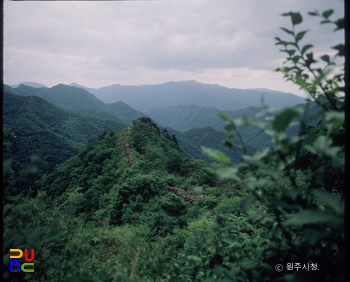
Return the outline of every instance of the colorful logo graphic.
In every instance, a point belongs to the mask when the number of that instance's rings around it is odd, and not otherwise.
[[[20,272],[20,268],[23,272],[34,272],[34,263],[23,263],[20,267],[20,262],[17,260],[11,260],[10,265],[10,272]],[[34,249],[31,249],[31,256],[29,259],[28,256],[27,249],[25,249],[24,252],[24,257],[27,262],[33,261],[34,257]],[[10,258],[21,258],[23,255],[23,251],[19,249],[10,249],[10,252],[17,252],[20,254],[18,255],[10,255]],[[13,267],[15,263],[15,271],[14,271]],[[27,266],[30,268],[25,268]]]

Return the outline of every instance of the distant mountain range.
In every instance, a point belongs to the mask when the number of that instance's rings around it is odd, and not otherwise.
[[[157,108],[165,109],[172,106],[185,105],[195,105],[203,107],[214,107],[221,110],[227,110],[232,111],[242,109],[249,107],[262,107],[261,101],[262,93],[264,93],[264,100],[266,105],[276,107],[289,107],[297,104],[306,103],[305,99],[294,94],[260,88],[254,89],[239,89],[223,87],[216,84],[204,84],[190,79],[190,81],[171,82],[155,85],[143,85],[131,86],[116,84],[96,89],[87,87],[74,83],[68,85],[74,87],[83,88],[97,97],[97,98],[105,103],[114,103],[122,101],[138,111],[145,112]],[[31,82],[22,83],[34,87],[43,87],[43,85]]]
[[[11,85],[9,85],[13,88],[15,88],[22,84],[23,85],[24,85],[36,88],[47,87],[44,85],[39,83],[31,82],[22,82],[22,83]]]
[[[53,104],[63,109],[106,120],[111,120],[128,124],[128,125],[132,125],[131,121],[146,115],[132,108],[125,103],[121,101],[111,104],[106,104],[95,97],[95,96],[84,89],[61,84],[48,88],[36,88],[21,84],[17,88],[13,88],[7,85],[4,85],[4,91],[23,96],[30,96],[34,95],[40,97]]]
[[[226,124],[225,120],[219,118],[218,113],[219,110],[213,107],[200,107],[196,105],[179,105],[177,106],[169,107],[165,109],[155,109],[145,112],[148,116],[161,126],[174,129],[175,130],[185,132],[200,128],[210,127],[220,132],[225,132],[224,128]],[[244,126],[239,127],[242,138],[246,144],[256,148],[261,148],[273,145],[269,136],[261,133],[260,129],[253,127]],[[222,111],[227,115],[233,119],[245,117],[251,117],[260,112],[265,108],[259,107],[249,107],[244,109],[233,111]],[[286,134],[289,136],[294,136],[298,134],[300,129],[299,127],[292,127],[286,130]],[[309,104],[308,114],[312,115],[321,109],[316,104]],[[316,119],[308,124],[314,126],[320,121]],[[299,104],[294,107],[304,107],[308,104]]]
[[[122,101],[109,104],[103,102],[97,98],[86,89],[76,85],[71,86],[60,84],[50,88],[44,87],[34,87],[22,84],[15,88],[3,84],[3,124],[8,127],[17,136],[12,142],[11,154],[7,153],[5,157],[13,158],[12,166],[15,171],[23,168],[23,164],[28,164],[30,155],[38,155],[47,161],[50,169],[63,162],[78,152],[90,139],[95,140],[105,131],[111,130],[118,131],[132,124],[132,120],[145,116],[150,117],[162,127],[167,129],[170,134],[175,134],[183,151],[195,158],[210,162],[214,161],[202,153],[201,146],[209,147],[223,151],[230,157],[233,163],[241,161],[241,153],[238,149],[228,150],[220,147],[224,137],[223,128],[226,122],[218,118],[217,108],[210,106],[200,106],[201,102],[205,101],[214,103],[213,89],[219,89],[217,99],[229,103],[230,98],[233,94],[222,92],[233,90],[216,85],[206,85],[191,81],[178,83],[173,82],[161,85],[139,86],[130,86],[131,92],[124,97],[137,97],[140,93],[137,89],[147,90],[143,95],[145,109],[152,106],[146,113],[136,110]],[[241,127],[240,131],[248,150],[248,154],[252,154],[257,148],[261,148],[271,145],[270,137],[264,135],[256,128]],[[229,111],[224,108],[219,108],[232,118],[248,117],[260,112],[263,108],[250,106],[240,110]],[[203,99],[197,99],[198,104],[170,106],[166,108],[154,107],[170,103],[177,103],[181,97],[185,99],[187,94],[191,97],[187,101],[203,95]],[[44,171],[35,176],[28,175],[19,179],[24,185],[33,183]],[[280,95],[290,102],[298,96],[281,93],[276,93],[270,95]],[[246,92],[248,97],[259,99],[259,91]],[[287,134],[294,135],[298,134],[299,128],[289,128]],[[152,88],[156,92],[148,98],[147,93]],[[192,97],[188,92],[190,88],[194,91]],[[249,99],[244,102],[236,102],[243,106]],[[179,90],[180,96],[174,95]],[[163,99],[159,98],[162,91]],[[160,100],[157,104],[157,96]],[[312,105],[312,113],[315,110]]]
[[[60,108],[35,95],[19,95],[11,92],[16,92],[17,88],[15,90],[8,86],[4,86],[3,97],[3,125],[10,129],[17,137],[9,140],[12,144],[9,152],[4,153],[4,159],[12,159],[11,167],[17,173],[30,163],[30,156],[35,155],[46,161],[47,166],[39,166],[37,174],[27,174],[16,178],[16,182],[12,187],[29,187],[47,171],[53,169],[71,157],[75,155],[90,141],[96,141],[103,132],[115,131],[119,131],[129,126],[127,124],[111,120],[104,120]],[[202,159],[212,163],[213,160],[204,155],[200,147],[204,146],[222,150],[231,158],[234,163],[238,162],[242,160],[240,151],[236,149],[232,150],[223,150],[220,145],[225,134],[209,127],[194,129],[184,133],[168,128],[169,133],[176,135],[180,146],[184,152],[197,159]],[[23,93],[27,86],[21,85],[18,90]],[[89,99],[89,95],[80,97],[82,99]],[[255,148],[249,147],[249,152],[254,152]],[[46,98],[53,98],[46,93]],[[80,104],[84,104],[84,101],[80,101]]]
[[[159,125],[172,128],[179,131],[185,131],[189,130],[193,128],[199,128],[209,126],[216,129],[220,131],[224,131],[225,121],[219,117],[218,113],[219,109],[212,107],[202,107],[195,105],[177,105],[179,106],[174,106],[163,109],[157,108],[146,112],[148,116],[158,123]],[[238,118],[246,116],[252,116],[257,113],[261,112],[264,109],[260,107],[247,107],[247,108],[234,111],[223,111],[232,118]]]
[[[131,121],[143,116],[150,117],[161,126],[179,131],[174,135],[179,136],[179,132],[191,130],[197,128],[211,127],[218,131],[224,132],[225,121],[219,118],[217,113],[218,109],[222,110],[232,118],[251,116],[261,111],[262,107],[252,106],[245,107],[249,103],[259,105],[260,97],[260,92],[270,91],[265,89],[253,90],[243,90],[244,96],[235,95],[242,90],[236,89],[231,89],[215,85],[202,84],[195,81],[185,81],[183,82],[171,82],[159,85],[127,86],[115,85],[98,89],[88,88],[74,83],[69,86],[60,84],[50,88],[35,88],[21,84],[16,89],[4,84],[4,91],[25,96],[35,95],[43,98],[47,101],[63,109],[102,119],[125,123],[131,125]],[[268,136],[263,136],[258,129],[245,127],[241,133],[244,141],[249,145],[260,148],[271,145]],[[273,98],[270,102],[274,106],[294,106],[296,101],[306,102],[296,95],[275,91],[266,94],[266,103]],[[140,106],[144,108],[153,107],[144,113],[132,108],[123,101],[107,104],[95,97],[120,98],[135,104],[144,103]],[[158,105],[164,106],[168,103],[175,104],[180,101],[182,96],[182,101],[196,100],[196,104],[189,104],[154,108]],[[237,108],[244,107],[234,111],[225,110],[231,102]],[[226,106],[221,108],[212,106],[226,100]],[[292,135],[298,133],[298,129],[290,129],[287,133]],[[241,102],[232,102],[232,97],[240,98]],[[211,106],[203,106],[197,105],[211,102]],[[111,95],[112,89],[117,89],[116,95]],[[198,149],[197,156],[202,153]],[[140,96],[144,98],[135,99]]]
[[[223,148],[221,145],[224,139],[225,133],[216,130],[211,127],[207,126],[202,128],[194,128],[190,130],[184,132],[180,132],[168,127],[166,128],[171,136],[173,133],[176,137],[180,146],[184,152],[190,155],[194,158],[204,160],[208,162],[213,162],[213,160],[205,155],[202,151],[201,146],[216,149],[226,154],[230,158],[232,163],[238,163],[243,161],[242,156],[242,152],[237,149],[231,149]],[[247,144],[247,154],[253,154],[257,149],[257,148]],[[237,138],[233,138],[236,144],[238,142]]]
[[[112,121],[112,124],[121,124],[120,128],[124,128],[132,124],[130,121],[146,115],[131,108],[123,102],[119,102],[111,104],[105,104],[84,89],[60,84],[51,88],[35,88],[24,85],[21,85],[14,89],[8,85],[4,85],[4,97],[8,100],[11,94],[15,94],[11,100],[16,104],[22,105],[23,109],[19,112],[29,112],[29,119],[24,118],[20,115],[16,117],[14,112],[11,117],[6,114],[5,124],[12,128],[20,128],[26,123],[25,129],[32,132],[46,130],[52,130],[62,136],[73,142],[71,145],[76,148],[81,147],[87,143],[89,134],[92,139],[96,139],[95,126],[83,122],[86,126],[85,130],[86,134],[82,134],[82,125],[79,129],[74,127],[76,123],[70,120],[75,116],[67,115],[68,111],[72,111],[82,114],[81,117],[89,116],[101,119]],[[167,127],[168,131],[177,136],[180,145],[183,149],[185,153],[189,154],[193,157],[212,162],[213,160],[204,155],[200,147],[203,146],[219,149],[224,136],[223,133],[207,126],[208,122],[201,124],[203,128],[193,130],[186,134]],[[26,101],[20,98],[35,98],[32,96],[37,96],[46,100],[45,103],[34,104],[27,102],[27,109],[24,111]],[[227,150],[226,153],[231,157],[234,162],[241,161],[240,157],[241,153],[237,150]],[[54,124],[60,124],[60,116],[63,120],[63,124],[55,129],[52,123],[44,122],[55,120]],[[8,113],[9,108],[17,108],[13,104],[11,107],[8,101],[4,106],[7,106],[3,113]],[[200,118],[198,114],[200,107],[193,108],[193,115]],[[31,113],[40,113],[40,117]],[[73,134],[74,138],[70,138],[68,134]],[[44,145],[37,143],[39,148]],[[101,128],[106,128],[101,122]],[[48,110],[44,110],[46,104]],[[195,138],[191,132],[195,132]],[[251,152],[256,151],[252,147]],[[57,109],[63,111],[58,113]],[[73,127],[67,125],[72,123]],[[101,134],[101,130],[97,131]]]
[[[140,111],[145,112],[155,108],[166,108],[171,106],[184,105],[210,106],[223,110],[237,110],[249,107],[261,107],[261,97],[263,92],[266,92],[264,98],[266,105],[277,107],[285,107],[294,106],[297,104],[306,103],[305,99],[293,94],[276,91],[266,90],[248,90],[222,87],[216,84],[203,84],[192,80],[190,81],[172,82],[156,85],[150,85],[128,86],[118,84],[97,89],[89,88],[80,85],[74,84],[74,86],[83,88],[96,96],[97,98],[106,103],[113,103],[119,101],[123,101],[132,107]]]

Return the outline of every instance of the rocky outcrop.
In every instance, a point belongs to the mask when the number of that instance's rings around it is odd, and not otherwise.
[[[171,192],[180,197],[185,201],[190,203],[192,206],[194,202],[198,197],[202,197],[204,198],[206,197],[205,195],[195,196],[191,195],[186,193],[185,190],[179,188],[173,187],[169,187],[171,186],[166,185],[166,191]]]

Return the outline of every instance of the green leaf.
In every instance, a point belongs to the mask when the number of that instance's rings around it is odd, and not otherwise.
[[[323,17],[328,19],[330,15],[331,16],[333,14],[334,10],[333,9],[329,9],[329,10],[324,11],[322,14]]]
[[[224,119],[230,122],[232,122],[232,119],[227,115],[221,111],[218,111],[219,116]]]
[[[344,214],[344,205],[341,204],[339,199],[336,198],[331,195],[333,194],[320,190],[314,190],[313,193],[316,197],[327,204],[336,211],[336,212],[340,214]]]
[[[200,242],[198,243],[198,247],[201,251],[202,250],[208,246],[209,245],[205,242]]]
[[[299,32],[296,36],[296,41],[299,42],[308,31],[309,30],[307,30]]]
[[[322,24],[330,23],[332,22],[328,20],[324,20],[319,23]]]
[[[221,276],[224,272],[224,268],[220,265],[216,270],[214,273],[216,276],[217,277],[221,277]],[[217,264],[223,264],[221,263],[223,262],[219,263]]]
[[[338,54],[336,55],[340,56],[344,56],[345,55],[344,48],[344,44],[339,44],[330,48],[333,48],[331,49],[338,50]]]
[[[11,160],[5,160],[7,161],[3,161],[3,178],[5,178],[5,176],[11,167]]]
[[[302,207],[300,205],[294,204],[292,205],[288,203],[284,200],[276,199],[277,198],[273,198],[269,200],[269,201],[271,205],[276,205],[274,206],[279,207],[287,211],[297,211],[302,210]]]
[[[291,121],[291,120],[300,115],[300,111],[299,109],[291,108],[287,108],[276,114],[272,122],[272,126],[275,131],[280,132],[281,132],[286,129]]]
[[[239,182],[241,181],[241,179],[238,175],[238,168],[232,167],[225,167],[223,168],[219,168],[216,172],[221,179],[234,179]]]
[[[312,146],[308,145],[305,145],[305,149],[312,153],[317,155],[322,156],[324,155],[326,150],[331,146],[332,142],[327,136],[318,136],[316,140],[312,143]]]
[[[292,20],[292,24],[295,25],[300,24],[302,21],[302,17],[300,13],[299,12],[295,13],[292,12],[291,15]]]
[[[321,56],[320,58],[324,61],[328,63],[330,63],[330,59],[329,55],[326,54],[326,55]]]
[[[196,245],[196,240],[195,239],[191,237],[192,238],[187,238],[186,241],[187,244],[192,245]]]
[[[308,44],[304,46],[303,45],[301,52],[301,54],[303,54],[309,49],[315,46],[312,46],[314,45]]]
[[[267,124],[263,121],[262,120],[255,117],[249,117],[251,118],[246,117],[235,119],[237,126],[244,125],[256,127],[262,130],[268,129],[267,128]]]
[[[33,164],[26,166],[25,168],[19,171],[19,173],[20,175],[32,173],[36,173],[37,171],[37,166],[35,165],[31,165]]]
[[[195,231],[195,235],[199,237],[203,236],[205,234],[205,230],[201,228],[197,228]]]
[[[285,13],[281,14],[281,16],[290,16],[292,14],[288,13]]]
[[[229,273],[230,275],[230,277],[236,277],[241,271],[241,269],[239,265],[237,264],[235,265],[231,268],[231,269]]]
[[[318,230],[311,228],[305,228],[305,230],[303,230],[304,236],[307,241],[308,241],[311,246],[313,246],[320,240],[326,237],[329,233],[330,232]]]
[[[308,209],[294,214],[286,220],[283,224],[285,226],[301,225],[312,224],[324,224],[333,225],[340,224],[344,222],[343,219],[333,213],[328,211],[312,210]]]
[[[215,231],[213,232],[219,233],[221,228],[221,226],[216,222],[214,222],[210,224],[211,228]]]
[[[257,155],[251,156],[247,155],[243,155],[243,159],[248,163],[254,165],[258,167],[265,167],[266,165],[261,161],[260,161],[259,157],[255,156]]]
[[[294,35],[294,32],[285,28],[281,27],[280,29],[281,29],[287,33],[290,34]]]
[[[314,16],[318,16],[319,15],[317,11],[315,12],[308,12],[309,15]]]
[[[235,125],[231,123],[231,124],[226,125],[224,128],[227,132],[229,132],[233,131],[237,129]]]
[[[325,122],[326,120],[327,129],[330,131],[336,130],[337,129],[343,125],[345,120],[345,113],[343,112],[330,111],[326,113]]]
[[[209,239],[208,238],[207,242],[209,245],[214,246],[216,247],[217,243],[217,242],[216,238],[213,237]]]
[[[294,63],[298,63],[298,62],[302,57],[298,55],[294,56],[293,55],[292,59]]]
[[[39,230],[38,228],[34,228],[31,230],[27,233],[26,232],[25,239],[26,243],[30,246],[32,245],[37,238],[39,234]]]
[[[49,233],[43,241],[45,242],[50,241],[57,238],[58,237],[63,233],[63,230],[61,229],[59,220],[55,220],[57,221],[53,222],[51,229]]]
[[[297,44],[294,42],[286,42],[286,45],[291,45],[297,47]]]
[[[337,28],[333,30],[336,31],[342,29],[344,29],[344,18],[342,18],[338,19],[338,20],[334,22],[337,26]]]
[[[291,57],[295,52],[297,50],[281,50],[281,52],[285,52],[289,54]]]
[[[181,264],[186,262],[187,261],[186,257],[182,256],[179,256],[177,260],[178,261],[176,262]]]
[[[248,261],[244,261],[242,264],[242,268],[245,269],[251,269],[255,267],[255,265]]]
[[[229,235],[223,235],[221,239],[221,241],[227,243],[227,244],[231,244],[235,243],[235,239],[234,241]],[[225,228],[226,229],[227,229],[226,225]]]
[[[247,197],[242,200],[240,205],[240,209],[244,212],[246,211],[247,207],[253,204],[257,201],[257,198],[255,197]]]
[[[203,146],[201,146],[201,148],[204,154],[205,154],[213,159],[226,164],[230,163],[230,159],[223,153],[217,150],[209,148],[207,148]]]

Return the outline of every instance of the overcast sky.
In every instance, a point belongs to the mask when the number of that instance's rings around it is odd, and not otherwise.
[[[345,41],[343,31],[333,32],[334,27],[330,25],[319,26],[320,18],[308,16],[306,12],[317,10],[321,12],[331,8],[335,11],[331,19],[337,19],[344,16],[344,2],[340,0],[270,0],[191,1],[171,1],[59,2],[42,1],[37,2],[11,1],[4,1],[4,82],[9,85],[27,81],[38,82],[50,87],[60,83],[67,84],[74,82],[88,87],[97,88],[114,84],[130,85],[147,84],[158,84],[170,81],[194,80],[209,84],[217,84],[231,88],[265,88],[302,95],[297,86],[284,80],[282,74],[273,72],[274,68],[281,67],[286,54],[279,52],[280,46],[275,46],[274,37],[278,36],[291,42],[289,36],[278,28],[282,27],[291,28],[290,18],[280,16],[283,12],[298,11],[302,13],[304,20],[303,24],[297,26],[297,30],[311,29],[301,41],[302,45],[309,43],[315,44],[314,55],[334,54],[330,47]]]

